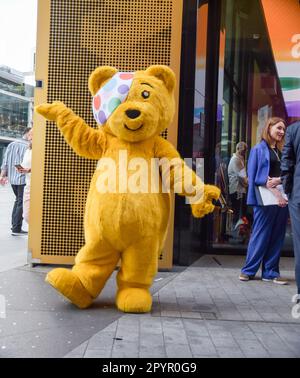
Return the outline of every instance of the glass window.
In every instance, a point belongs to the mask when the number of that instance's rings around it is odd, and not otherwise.
[[[6,94],[0,93],[0,135],[8,137],[19,138],[23,136],[23,132],[28,125],[28,114],[29,110],[30,102],[14,96]]]
[[[197,13],[197,34],[196,57],[195,87],[194,113],[193,144],[193,158],[203,158],[204,149],[205,131],[205,90],[206,68],[207,39],[207,35],[208,7],[207,2],[200,2]]]
[[[223,197],[228,206],[227,210],[218,209],[214,214],[214,230],[213,241],[214,247],[228,248],[246,246],[250,236],[252,217],[251,208],[246,206],[247,186],[247,159],[249,151],[260,139],[261,131],[268,117],[274,115],[286,118],[286,108],[280,88],[278,75],[261,2],[256,0],[222,0],[222,7],[220,41],[218,107],[220,113],[217,118],[215,161],[215,183],[221,188]]]

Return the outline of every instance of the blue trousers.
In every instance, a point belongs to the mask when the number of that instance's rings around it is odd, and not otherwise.
[[[300,204],[295,203],[291,201],[289,201],[289,207],[292,225],[293,237],[294,250],[295,260],[295,271],[296,281],[298,289],[298,294],[300,294]]]
[[[262,264],[262,278],[269,279],[273,279],[280,276],[279,267],[280,253],[284,242],[288,217],[288,207],[282,208],[278,206],[254,206],[254,219],[251,237],[249,243],[247,253],[246,263],[242,270],[242,273],[254,277]]]

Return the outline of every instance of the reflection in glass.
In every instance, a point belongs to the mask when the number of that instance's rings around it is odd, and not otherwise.
[[[251,232],[252,210],[246,206],[247,184],[247,156],[250,149],[260,141],[260,134],[267,118],[274,115],[286,118],[286,111],[268,32],[265,22],[263,9],[260,1],[254,0],[250,2],[245,0],[223,0],[221,21],[218,93],[218,108],[215,155],[215,183],[221,188],[223,196],[228,206],[227,211],[216,210],[214,217],[214,247],[246,247]]]

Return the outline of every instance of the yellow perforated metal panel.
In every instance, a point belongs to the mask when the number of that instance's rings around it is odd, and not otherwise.
[[[111,65],[122,71],[133,71],[146,68],[153,64],[163,64],[171,66],[179,76],[182,1],[183,0],[40,0],[38,18],[37,69],[36,78],[43,81],[44,85],[42,89],[36,89],[35,103],[61,101],[71,108],[91,126],[96,127],[91,108],[91,98],[87,86],[89,74],[97,67],[103,65]],[[44,263],[72,263],[77,252],[84,245],[83,220],[84,208],[87,194],[96,163],[75,155],[65,142],[54,124],[48,121],[44,129],[36,128],[34,136],[34,145],[41,144],[33,149],[33,165],[32,196],[30,234],[30,249],[33,257]],[[171,247],[162,252],[160,267],[170,267],[172,260]],[[176,123],[171,132],[165,131],[162,135],[176,144]],[[36,123],[40,124],[44,122],[41,118],[36,116]],[[172,234],[168,243],[172,245]]]

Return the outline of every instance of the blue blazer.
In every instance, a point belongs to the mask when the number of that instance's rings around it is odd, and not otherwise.
[[[251,149],[249,158],[248,163],[248,187],[247,204],[251,206],[259,206],[258,198],[256,197],[255,186],[264,186],[267,182],[270,169],[270,155],[267,143],[263,140],[253,148]]]

